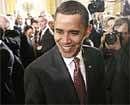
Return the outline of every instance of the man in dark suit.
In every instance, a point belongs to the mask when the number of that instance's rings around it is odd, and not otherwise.
[[[55,44],[53,32],[50,28],[48,24],[48,21],[47,16],[39,16],[38,18],[38,22],[40,30],[38,36],[38,45],[36,50],[37,54],[37,57],[41,56],[43,54],[53,47]]]
[[[90,47],[83,47],[82,45],[83,41],[87,36],[88,38],[88,30],[89,32],[88,21],[89,19],[88,12],[84,6],[80,3],[75,1],[68,1],[63,3],[57,8],[55,16],[54,28],[55,32],[54,38],[56,43],[56,46],[54,47],[46,53],[36,60],[26,68],[25,73],[24,79],[25,93],[25,103],[28,104],[78,104],[82,105],[89,104],[104,104],[105,102],[105,98],[104,75],[104,64],[102,54],[97,49]],[[81,61],[77,62],[74,60],[77,59]]]

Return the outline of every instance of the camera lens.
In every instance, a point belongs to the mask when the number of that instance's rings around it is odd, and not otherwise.
[[[108,45],[112,45],[113,44],[117,41],[117,37],[116,33],[113,32],[108,34],[105,36],[105,41]]]

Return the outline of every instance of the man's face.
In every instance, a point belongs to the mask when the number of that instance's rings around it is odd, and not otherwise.
[[[39,17],[38,20],[38,24],[40,29],[44,29],[45,28],[47,24],[47,20],[43,17]]]
[[[117,30],[117,31],[122,33],[121,37],[122,39],[121,38],[122,41],[123,46],[124,44],[128,43],[128,40],[130,36],[128,32],[128,24],[125,23],[119,27],[116,27],[113,29]]]
[[[54,33],[55,33],[54,37],[57,45],[62,56],[68,58],[76,56],[80,50],[81,45],[83,40],[87,34],[87,27],[86,27],[82,24],[82,20],[81,16],[77,14],[75,15],[66,15],[59,13],[58,13],[55,20],[54,25]]]
[[[32,30],[31,28],[27,30],[26,34],[29,38],[33,37],[33,28]]]
[[[8,28],[8,24],[9,24],[5,19],[4,17],[0,17],[0,26],[4,31]]]

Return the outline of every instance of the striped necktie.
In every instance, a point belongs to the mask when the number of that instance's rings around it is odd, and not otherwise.
[[[73,58],[75,59],[73,60],[75,65],[74,74],[74,85],[76,89],[80,102],[81,105],[85,105],[85,101],[86,93],[85,85],[82,74],[81,73],[80,66],[79,62],[80,64],[80,59],[76,57],[77,58]]]

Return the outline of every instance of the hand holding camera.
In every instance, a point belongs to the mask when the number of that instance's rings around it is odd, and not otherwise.
[[[121,33],[116,31],[115,31],[108,33],[104,34],[104,43],[106,48],[109,49],[117,50],[121,48]]]

